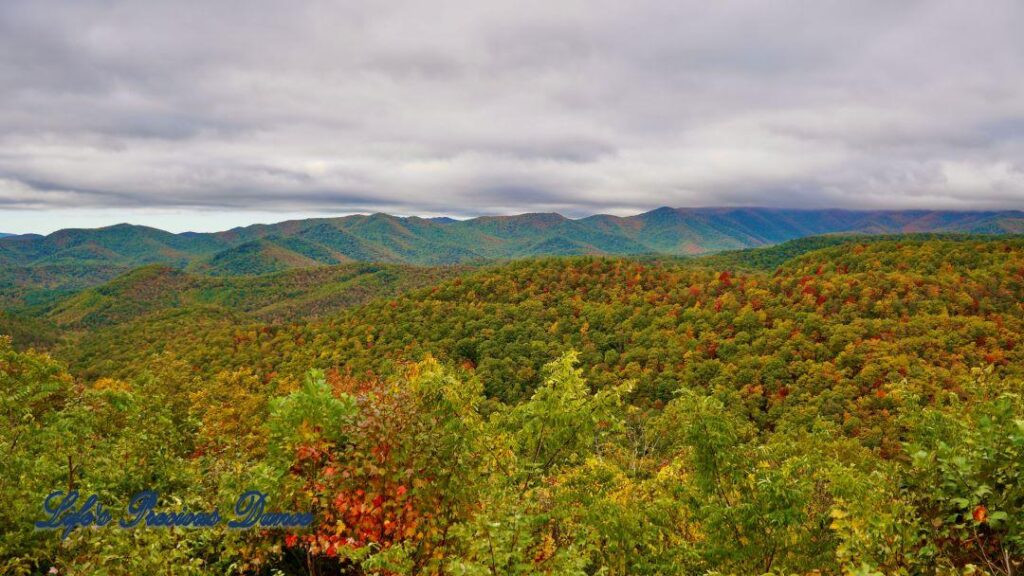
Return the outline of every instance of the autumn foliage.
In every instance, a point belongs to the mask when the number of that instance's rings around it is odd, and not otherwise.
[[[401,295],[392,294],[318,319],[263,321],[190,305],[153,306],[160,289],[141,294],[132,309],[153,311],[129,319],[104,306],[104,317],[125,318],[85,336],[70,332],[46,354],[0,339],[0,448],[4,464],[0,480],[0,572],[324,574],[1019,574],[1024,565],[1024,242],[1016,238],[908,238],[820,240],[694,260],[591,257],[529,260],[485,266]],[[30,527],[40,493],[67,485],[98,492],[117,504],[142,487],[158,488],[169,502],[225,506],[244,488],[259,487],[282,507],[313,511],[316,521],[308,531],[78,531],[62,544]],[[275,305],[259,290],[260,309]]]

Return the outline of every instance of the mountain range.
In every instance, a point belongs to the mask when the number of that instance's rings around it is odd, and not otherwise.
[[[0,285],[15,285],[26,276],[37,277],[52,269],[101,270],[105,280],[124,269],[149,264],[163,264],[211,276],[249,275],[357,261],[432,265],[547,255],[601,254],[649,254],[694,255],[768,245],[808,236],[839,233],[874,234],[919,232],[1024,233],[1024,211],[961,212],[916,210],[904,211],[795,210],[758,208],[665,208],[627,217],[597,215],[574,220],[555,213],[535,213],[510,216],[487,216],[464,220],[394,216],[378,214],[287,221],[269,225],[255,225],[212,233],[172,233],[149,227],[125,224],[96,229],[64,229],[45,236],[28,234],[0,237]]]

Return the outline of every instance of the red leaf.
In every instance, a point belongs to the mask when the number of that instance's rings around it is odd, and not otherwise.
[[[974,508],[972,515],[975,521],[979,523],[984,523],[987,519],[987,508],[983,505],[979,505]]]

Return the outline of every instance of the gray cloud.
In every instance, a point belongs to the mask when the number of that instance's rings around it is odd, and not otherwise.
[[[996,0],[980,5],[956,1],[860,2],[521,1],[357,2],[302,1],[150,2],[11,0],[0,4],[0,206],[10,209],[108,208],[122,210],[162,207],[331,213],[382,210],[405,214],[475,214],[553,210],[576,216],[600,211],[628,213],[659,206],[730,205],[867,208],[1024,208],[1024,5],[1012,0]]]

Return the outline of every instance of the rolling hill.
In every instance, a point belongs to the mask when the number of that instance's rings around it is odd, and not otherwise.
[[[11,265],[0,260],[0,307],[6,310],[28,308],[45,307],[83,289],[98,285],[113,279],[129,270],[130,266],[92,262],[80,263],[46,264],[23,266]]]
[[[1022,558],[1013,521],[1021,516],[1024,348],[1024,238],[907,234],[892,236],[818,236],[762,248],[691,258],[664,256],[539,258],[497,263],[444,279],[464,267],[424,268],[375,263],[316,266],[257,276],[206,276],[164,265],[148,265],[64,301],[41,319],[0,315],[0,325],[23,347],[47,346],[48,354],[18,351],[0,337],[7,415],[18,452],[15,501],[39,501],[80,465],[75,485],[91,491],[145,479],[169,490],[195,489],[181,500],[219,502],[273,474],[309,485],[303,506],[322,501],[352,517],[377,517],[364,511],[422,506],[421,521],[472,540],[446,549],[456,563],[469,556],[486,573],[491,550],[471,546],[479,534],[529,518],[523,573],[536,573],[535,552],[566,536],[586,550],[607,548],[620,557],[581,555],[574,565],[601,568],[607,557],[626,574],[667,573],[763,573],[763,556],[780,559],[772,574],[853,573],[864,561],[845,546],[883,550],[885,565],[862,573],[968,573],[978,562],[976,535],[983,529],[1009,558]],[[344,427],[343,442],[325,441],[311,421]],[[333,520],[309,529],[332,539],[348,527]],[[551,239],[545,247],[569,249],[579,240]],[[207,550],[208,536],[196,536],[188,550]],[[33,512],[6,524],[31,527]],[[337,421],[316,414],[346,406]],[[880,510],[899,510],[874,529]],[[433,516],[440,503],[463,511]],[[289,489],[275,488],[275,498],[294,498]],[[88,441],[64,442],[70,430]],[[761,538],[767,543],[752,552],[747,543]],[[173,544],[198,533],[184,529]],[[889,548],[906,533],[910,544]],[[62,412],[38,410],[47,401]],[[245,240],[262,249],[266,238]],[[283,445],[279,430],[295,435]]]
[[[422,267],[390,264],[355,263],[343,265],[307,268],[257,276],[212,277],[193,274],[164,265],[149,265],[134,270],[100,286],[85,290],[60,302],[44,315],[46,320],[63,329],[91,329],[120,323],[167,310],[195,307],[220,308],[253,320],[270,321],[289,321],[317,317],[380,297],[389,296],[433,284],[466,271],[466,266]]]
[[[573,220],[552,212],[466,219],[403,217],[380,214],[286,221],[269,225],[255,225],[213,233],[171,233],[154,228],[124,224],[96,229],[65,229],[45,236],[22,235],[0,238],[0,300],[7,306],[45,305],[82,288],[99,285],[132,268],[156,263],[208,276],[244,276],[349,263],[354,261],[432,265],[557,255],[628,255],[655,254],[689,256],[771,245],[804,237],[828,234],[977,233],[992,234],[1024,232],[1024,212],[788,210],[757,208],[662,208],[630,217],[599,215]]]
[[[575,220],[551,213],[480,217],[462,221],[444,218],[398,217],[380,214],[288,221],[270,225],[255,225],[214,233],[171,233],[148,227],[123,224],[97,229],[65,229],[46,236],[30,235],[11,236],[0,240],[0,258],[18,266],[93,261],[130,265],[162,263],[178,266],[202,261],[214,268],[238,256],[281,263],[286,267],[300,267],[314,263],[339,263],[352,260],[428,264],[526,256],[589,253],[624,254],[649,253],[696,254],[761,246],[807,236],[844,232],[871,234],[926,232],[1024,233],[1024,212],[787,210],[758,208],[662,208],[630,217],[597,215]]]

